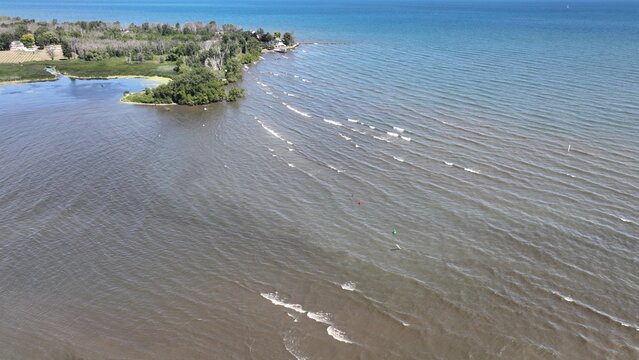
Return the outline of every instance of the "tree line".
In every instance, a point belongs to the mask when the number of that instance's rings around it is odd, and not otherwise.
[[[244,65],[259,60],[262,49],[272,49],[278,39],[288,46],[295,43],[292,33],[269,33],[260,28],[255,31],[248,31],[229,24],[218,27],[215,22],[189,22],[181,24],[151,23],[133,24],[123,27],[119,22],[87,21],[68,22],[60,23],[55,20],[43,22],[18,18],[0,17],[0,49],[7,50],[12,41],[19,40],[26,46],[43,46],[60,43],[65,57],[89,61],[101,61],[111,57],[125,58],[127,63],[139,63],[147,61],[173,64],[175,73],[173,81],[153,89],[146,89],[144,93],[131,95],[130,100],[149,103],[173,103],[189,105],[203,104],[224,100],[233,101],[244,95],[244,90],[234,87],[226,92],[225,87],[242,79]]]

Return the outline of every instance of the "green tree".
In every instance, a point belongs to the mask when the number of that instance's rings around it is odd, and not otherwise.
[[[267,32],[267,33],[262,36],[261,39],[261,40],[265,42],[269,42],[273,40],[273,38],[272,34],[271,34]]]
[[[46,31],[36,36],[36,44],[39,46],[43,47],[49,45],[55,45],[60,43],[60,40],[58,34],[54,31]]]
[[[174,103],[182,105],[201,105],[224,100],[226,96],[224,89],[226,83],[218,72],[211,71],[205,68],[199,68],[190,70],[177,76],[169,83],[161,85],[152,90],[150,90],[154,99],[155,103]]]
[[[226,97],[228,102],[233,102],[240,98],[244,97],[245,91],[244,89],[238,88],[231,88],[228,92],[227,97]]]
[[[0,50],[9,50],[10,46],[10,44],[14,38],[12,34],[8,33],[0,33]]]
[[[228,60],[224,65],[226,79],[230,82],[236,82],[242,79],[243,75],[242,70],[242,64],[239,58],[233,57]]]
[[[19,39],[22,36],[28,33],[29,31],[26,25],[24,24],[18,24],[15,28],[14,33],[14,37],[15,39]]]
[[[279,38],[281,35],[281,33],[279,32],[274,32],[273,36],[277,38]]]
[[[20,37],[20,41],[27,47],[31,47],[35,45],[35,38],[33,34],[27,33],[29,34],[25,34]]]
[[[288,32],[286,32],[283,37],[282,40],[285,45],[290,46],[294,45],[295,41],[293,36],[292,33]]]

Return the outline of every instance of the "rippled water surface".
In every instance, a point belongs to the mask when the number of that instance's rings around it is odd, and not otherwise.
[[[639,26],[638,3],[498,3],[344,2],[323,4],[242,2],[234,3],[115,2],[108,7],[75,2],[22,4],[11,0],[0,4],[0,12],[27,17],[68,19],[95,18],[126,21],[177,21],[213,19],[274,30],[293,30],[304,44],[291,54],[271,54],[245,72],[247,98],[237,103],[192,108],[135,106],[118,103],[123,90],[139,90],[152,83],[131,79],[0,85],[0,359],[61,359],[74,355],[89,359],[370,359],[636,359],[639,355]]]

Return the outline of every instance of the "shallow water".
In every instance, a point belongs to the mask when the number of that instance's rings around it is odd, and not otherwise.
[[[330,359],[355,358],[635,359],[639,354],[639,284],[637,255],[639,222],[639,70],[637,4],[529,4],[401,3],[364,8],[358,3],[293,6],[271,13],[250,2],[226,7],[197,3],[184,7],[168,3],[141,3],[144,13],[117,2],[103,16],[88,3],[68,15],[66,2],[58,9],[8,2],[0,6],[2,13],[60,18],[110,18],[124,21],[205,19],[294,30],[305,44],[294,53],[269,55],[245,73],[246,98],[235,104],[190,108],[133,106],[117,102],[125,90],[136,91],[151,83],[134,79],[54,82],[0,86],[0,358],[62,358],[72,353],[87,359],[264,358]]]

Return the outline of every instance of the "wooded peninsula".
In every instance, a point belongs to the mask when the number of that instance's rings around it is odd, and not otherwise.
[[[67,22],[49,21],[38,21],[16,17],[0,17],[0,83],[56,80],[59,74],[81,79],[97,79],[115,77],[161,77],[171,80],[154,88],[148,88],[139,93],[124,93],[123,102],[158,104],[200,105],[223,101],[234,101],[245,95],[243,90],[235,85],[242,78],[245,65],[260,61],[262,52],[285,52],[298,46],[292,33],[266,32],[261,28],[250,32],[229,24],[220,27],[214,22],[191,22],[180,24],[150,23],[122,25],[118,22],[88,21]]]

